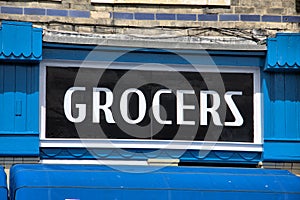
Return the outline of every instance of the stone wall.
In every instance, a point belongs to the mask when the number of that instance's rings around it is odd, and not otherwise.
[[[90,3],[100,0],[18,0],[0,1],[0,18],[6,20],[27,21],[34,22],[35,25],[52,30],[71,31],[91,33],[112,34],[116,33],[121,34],[138,34],[142,36],[168,34],[173,30],[186,35],[192,34],[203,35],[234,35],[234,33],[226,33],[227,30],[248,31],[249,33],[254,30],[264,30],[260,33],[270,35],[278,31],[283,32],[299,32],[300,15],[296,12],[296,0],[231,0],[230,6],[216,5],[191,5],[192,0],[187,1],[181,0],[186,3],[178,4],[178,0],[169,0],[169,5],[165,4],[152,4],[144,0],[138,1],[144,4],[130,3],[116,3],[112,4],[106,3]],[[218,0],[214,0],[214,4],[218,4]],[[126,2],[134,2],[133,0],[129,0]],[[101,2],[108,2],[107,0]]]

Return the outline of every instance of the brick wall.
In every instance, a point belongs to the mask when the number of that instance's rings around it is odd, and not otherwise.
[[[288,170],[293,173],[299,176],[300,176],[300,163],[291,163],[275,162],[264,162],[263,164],[263,168],[268,169],[281,169]]]
[[[179,1],[169,1],[170,5],[159,5],[143,3],[145,4],[127,3],[117,4],[91,3],[91,0],[28,0],[24,1],[14,0],[9,1],[0,1],[0,18],[8,20],[27,21],[33,22],[37,25],[47,29],[94,33],[114,33],[129,34],[138,33],[142,35],[151,35],[160,34],[167,29],[178,30],[186,30],[179,33],[183,34],[195,33],[202,35],[214,35],[223,34],[217,29],[238,29],[243,30],[264,29],[267,34],[273,34],[279,31],[299,32],[300,15],[296,12],[296,0],[231,0],[231,6],[191,5],[175,5],[171,3]]]

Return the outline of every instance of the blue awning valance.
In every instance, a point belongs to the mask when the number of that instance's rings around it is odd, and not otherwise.
[[[265,70],[270,71],[300,71],[300,33],[277,33],[275,38],[268,38],[267,43],[267,48],[268,50],[267,55],[267,59],[266,63]]]
[[[267,59],[265,70],[270,71],[296,71],[300,70],[300,34],[298,33],[277,33],[275,38],[268,38],[267,43],[268,48]]]
[[[32,23],[26,22],[2,21],[2,26],[0,29],[0,59],[2,60],[27,61],[40,61],[42,58],[42,28],[33,28]]]

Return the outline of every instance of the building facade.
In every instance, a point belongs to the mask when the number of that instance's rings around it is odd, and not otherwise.
[[[123,165],[173,165],[249,167],[286,169],[295,174],[300,173],[300,65],[299,2],[290,0],[256,1],[232,0],[178,1],[90,0],[86,1],[72,0],[42,1],[0,1],[0,15],[2,22],[0,33],[1,52],[0,83],[0,155],[0,164],[8,169],[14,164],[30,163],[51,164],[92,164]],[[296,188],[293,194],[299,193]]]

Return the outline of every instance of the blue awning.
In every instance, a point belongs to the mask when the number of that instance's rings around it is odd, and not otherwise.
[[[287,171],[283,170],[249,169],[241,168],[223,168],[201,167],[176,167],[122,166],[95,166],[73,165],[45,165],[41,164],[31,165],[21,165],[12,166],[10,178],[10,185],[11,199],[28,199],[32,200],[39,199],[51,199],[55,200],[60,199],[86,200],[97,199],[159,199],[220,199],[224,200],[243,199],[300,199],[300,178]]]
[[[6,173],[5,175],[4,169],[1,165],[0,167],[0,199],[3,200],[7,200],[8,196],[7,186]]]
[[[277,33],[275,38],[268,38],[267,43],[267,59],[266,63],[265,70],[270,71],[300,71],[300,33]]]
[[[0,59],[2,60],[27,61],[42,61],[42,28],[33,28],[32,23],[26,22],[2,21],[2,26],[0,29]]]

